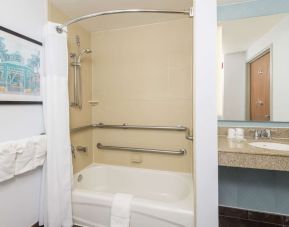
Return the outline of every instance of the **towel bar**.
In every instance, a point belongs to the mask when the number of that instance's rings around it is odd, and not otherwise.
[[[129,147],[111,146],[105,146],[100,143],[98,143],[97,146],[98,149],[107,150],[127,151],[133,152],[137,152],[154,153],[162,154],[177,155],[184,155],[188,152],[184,149],[181,149],[177,151],[175,150],[163,150],[159,149],[145,148],[139,148]]]

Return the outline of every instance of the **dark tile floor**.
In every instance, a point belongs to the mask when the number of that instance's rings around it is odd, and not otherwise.
[[[289,227],[289,217],[287,216],[275,214],[257,212],[240,209],[224,207],[219,207],[219,227]]]

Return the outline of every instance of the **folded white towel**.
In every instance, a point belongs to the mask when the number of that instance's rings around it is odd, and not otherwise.
[[[16,175],[21,174],[34,169],[43,164],[46,158],[46,154],[47,150],[46,145],[46,136],[44,135],[42,136],[36,136],[25,139],[15,141],[11,141],[0,143],[0,182],[10,179]]]
[[[4,142],[6,143],[0,143],[0,182],[7,180],[13,177],[14,177],[16,153],[15,149],[13,149],[13,143],[9,142]]]
[[[42,135],[43,136],[36,136],[33,138],[32,139],[33,142],[35,147],[34,166],[35,168],[43,165],[46,158],[47,150],[47,143],[46,136]]]
[[[15,171],[15,175],[18,175],[32,170],[43,164],[46,157],[46,136],[35,136],[33,137],[17,141],[14,146],[15,146],[16,152],[17,153],[16,158]]]
[[[21,174],[30,170],[34,168],[34,161],[35,151],[33,146],[29,140],[30,139],[24,139],[16,141],[14,145],[16,150],[16,156],[15,171],[15,175]]]
[[[129,194],[116,193],[113,199],[111,210],[111,223],[110,227],[129,227],[131,212],[131,202],[133,198],[133,196]]]

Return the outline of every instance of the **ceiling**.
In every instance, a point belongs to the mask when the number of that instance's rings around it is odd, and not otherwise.
[[[246,51],[252,44],[260,38],[266,33],[270,31],[276,24],[286,16],[289,16],[286,14],[278,14],[280,15],[275,15],[262,17],[258,17],[240,20],[224,22],[220,24],[223,30],[223,48],[224,54]]]
[[[64,13],[68,18],[72,19],[81,16],[96,12],[118,9],[131,9],[135,8],[154,9],[188,10],[192,5],[193,0],[125,0],[50,0],[54,6]],[[183,15],[163,14],[134,13],[136,14],[132,14],[112,15],[99,17],[90,19],[79,23],[85,28],[89,31],[94,32],[106,30],[113,29],[128,27],[161,22],[164,21],[178,19],[187,17]]]
[[[188,10],[193,4],[193,0],[49,0],[52,4],[66,15],[70,19],[96,12],[118,9],[131,9],[135,8],[152,9],[160,9],[183,10]],[[112,15],[99,17],[80,22],[81,25],[89,31],[94,32],[113,29],[156,23],[164,21],[184,18],[187,17],[183,15],[161,14],[135,13],[137,14],[132,14]],[[221,5],[235,4],[255,1],[257,0],[217,0],[218,4]]]

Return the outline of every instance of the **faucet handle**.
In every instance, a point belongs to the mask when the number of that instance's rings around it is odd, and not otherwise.
[[[271,139],[272,138],[271,134],[271,130],[269,129],[265,129],[265,134],[267,138]]]
[[[76,149],[78,152],[85,152],[83,153],[87,152],[88,148],[83,146],[77,146]]]
[[[75,148],[74,145],[71,144],[71,152],[74,159],[76,158],[75,152]]]

